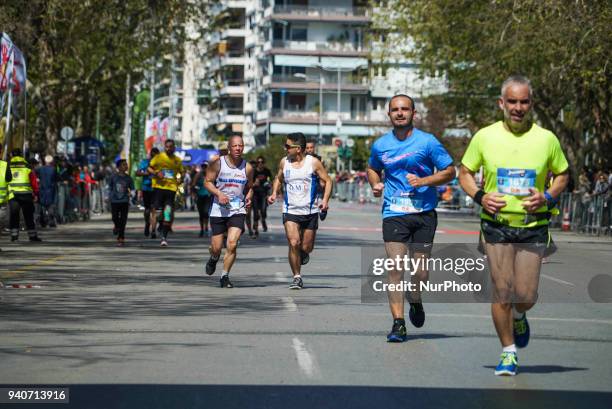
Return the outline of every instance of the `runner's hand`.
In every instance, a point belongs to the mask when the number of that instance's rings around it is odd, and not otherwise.
[[[376,197],[381,197],[384,189],[384,183],[380,182],[379,182],[372,187],[372,192],[375,198]]]
[[[407,173],[406,178],[411,186],[415,188],[416,188],[426,185],[422,182],[422,178],[420,178],[416,175],[415,174]]]
[[[484,195],[482,201],[482,205],[484,209],[488,212],[492,214],[499,212],[502,208],[506,206],[506,202],[503,198],[503,194],[496,192],[492,192]]]
[[[248,210],[251,208],[252,203],[252,199],[247,197],[246,199],[245,197],[245,209]]]
[[[228,196],[221,192],[217,197],[219,205],[225,205],[229,204],[230,200]]]
[[[267,199],[268,204],[270,205],[274,204],[274,203],[276,200],[276,194],[274,193],[275,194],[271,194]]]
[[[319,206],[320,211],[327,211],[329,209],[329,205],[327,201],[323,201],[319,204],[318,208]]]
[[[522,201],[522,205],[525,210],[529,213],[533,213],[535,212],[546,203],[546,199],[543,193],[538,191],[536,189],[530,188],[531,196],[525,197]]]

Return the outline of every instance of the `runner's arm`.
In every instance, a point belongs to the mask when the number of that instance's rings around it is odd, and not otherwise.
[[[210,163],[206,171],[204,186],[211,194],[219,198],[222,193],[219,189],[217,189],[214,183],[219,173],[220,169],[220,163],[219,159],[215,159],[212,163]]]
[[[456,174],[455,168],[452,164],[446,168],[435,173],[429,176],[424,177],[420,178],[412,173],[407,176],[409,182],[411,186],[415,187],[430,186],[437,186],[442,185],[451,181],[455,178]]]
[[[331,195],[332,187],[332,182],[330,177],[326,170],[322,164],[319,160],[315,158],[315,162],[314,169],[317,175],[325,184],[323,199],[322,200],[325,208],[322,208],[322,210],[326,210]]]
[[[367,175],[368,181],[372,189],[373,195],[376,197],[380,197],[382,194],[384,188],[384,184],[382,182],[382,170],[375,169],[368,165],[367,171]]]
[[[284,164],[285,158],[282,158],[279,164],[279,165],[276,177],[274,180],[272,188],[271,193],[268,199],[268,203],[270,204],[274,203],[275,200],[281,184],[283,180],[283,174]]]
[[[468,169],[465,165],[461,165],[459,177],[459,182],[462,189],[473,199],[480,190],[476,183],[475,176],[475,172]],[[504,207],[507,203],[502,199],[503,195],[496,192],[490,192],[492,193],[487,193],[482,196],[480,205],[488,212],[492,214],[496,213]]]

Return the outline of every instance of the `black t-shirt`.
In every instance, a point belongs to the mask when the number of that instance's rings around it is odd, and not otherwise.
[[[264,169],[260,171],[255,168],[254,171],[254,181],[255,183],[253,188],[254,192],[259,193],[266,193],[270,186],[270,181],[272,177],[271,171],[267,168],[264,167]],[[259,183],[256,182],[259,181]]]

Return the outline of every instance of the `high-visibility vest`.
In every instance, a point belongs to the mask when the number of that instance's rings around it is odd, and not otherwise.
[[[5,204],[8,200],[8,184],[5,179],[6,172],[7,166],[7,162],[0,160],[0,205]]]
[[[30,181],[30,176],[31,170],[28,166],[24,158],[16,156],[11,159],[10,163],[12,176],[12,180],[8,183],[9,191],[9,201],[13,198],[15,193],[32,193],[33,191]]]

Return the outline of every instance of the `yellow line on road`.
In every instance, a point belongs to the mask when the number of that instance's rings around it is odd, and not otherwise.
[[[0,279],[12,278],[20,274],[22,274],[44,265],[48,265],[53,264],[62,259],[70,255],[71,254],[62,254],[64,255],[57,256],[39,261],[30,265],[27,265],[13,271],[8,271],[0,275]]]

